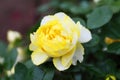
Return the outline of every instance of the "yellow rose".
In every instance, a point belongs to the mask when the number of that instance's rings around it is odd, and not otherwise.
[[[37,30],[37,31],[32,34],[30,34],[31,43],[30,46],[30,50],[34,51],[33,52],[31,56],[31,58],[33,62],[35,65],[39,65],[43,63],[49,59],[49,58],[53,58],[53,63],[56,68],[60,71],[62,71],[67,69],[72,65],[70,64],[76,65],[77,63],[77,59],[80,62],[84,61],[83,60],[84,49],[81,43],[87,42],[92,39],[90,31],[84,27],[78,22],[76,23],[68,16],[64,13],[60,12],[54,15],[50,15],[46,16],[42,19],[40,27]]]

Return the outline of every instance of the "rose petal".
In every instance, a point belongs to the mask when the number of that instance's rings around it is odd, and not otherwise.
[[[39,48],[33,44],[32,42],[29,46],[29,49],[32,51],[37,50]]]
[[[61,24],[62,24],[62,26],[66,31],[68,34],[73,34],[74,30],[76,33],[76,27],[75,29],[76,25],[72,19],[64,13],[60,12],[58,13],[57,13],[53,16],[56,16]]]
[[[62,12],[58,12],[60,13],[56,13],[54,16],[58,17],[61,21],[62,20],[66,17],[68,16],[64,13]]]
[[[61,58],[53,58],[53,63],[56,68],[60,71],[63,71],[69,68],[72,63],[72,59],[68,64],[69,65],[64,66],[62,65]]]
[[[72,43],[73,45],[77,45],[76,44],[78,40],[78,37],[76,33],[74,33]]]
[[[74,47],[74,48],[64,55],[62,56],[61,61],[62,59],[62,63],[64,66],[68,65],[71,60],[72,60],[76,47]]]
[[[32,33],[34,34],[30,34],[30,37],[31,43],[35,43],[36,41],[36,33]]]
[[[80,35],[79,40],[82,44],[83,43],[90,41],[92,39],[91,32],[86,28],[81,25],[80,22],[77,22],[77,26],[78,26],[80,30]]]
[[[45,16],[41,21],[41,25],[45,25],[47,22],[55,20],[55,17],[51,15],[47,15],[49,16]]]
[[[73,61],[72,64],[75,65],[77,64],[77,60],[81,63],[83,60],[84,49],[82,45],[79,43],[77,43],[77,45],[75,53],[73,57]]]
[[[43,63],[49,58],[47,54],[40,50],[36,50],[38,51],[35,51],[32,53],[31,58],[33,62],[35,65],[39,65]]]

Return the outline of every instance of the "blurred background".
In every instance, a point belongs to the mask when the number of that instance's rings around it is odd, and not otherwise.
[[[38,14],[37,11],[37,7],[48,2],[50,0],[0,0],[0,39],[2,40],[6,40],[6,36],[8,35],[6,35],[8,30],[15,30],[20,32],[21,33],[23,34],[21,35],[26,35],[26,34],[28,31],[36,22],[42,14]]]

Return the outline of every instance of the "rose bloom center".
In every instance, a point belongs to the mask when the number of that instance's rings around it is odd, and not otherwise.
[[[59,22],[53,21],[55,22],[50,22],[40,27],[37,32],[39,34],[39,38],[40,48],[45,52],[51,57],[58,57],[62,56],[66,54],[73,48],[72,41],[72,37],[66,30]],[[70,26],[65,26],[68,27]]]

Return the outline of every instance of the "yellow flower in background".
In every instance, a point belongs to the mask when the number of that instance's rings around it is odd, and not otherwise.
[[[114,43],[115,42],[120,42],[120,39],[113,39],[109,37],[106,37],[105,39],[105,43],[109,45],[110,44]]]
[[[88,41],[92,39],[91,34],[91,32],[80,24],[80,22],[75,23],[71,18],[64,13],[60,12],[54,15],[50,15],[46,16],[42,19],[40,27],[37,30],[37,31],[32,34],[30,34],[31,43],[29,47],[31,48],[29,49],[33,51],[31,58],[33,62],[35,65],[39,65],[43,63],[49,59],[49,58],[53,58],[53,63],[56,68],[60,71],[62,71],[67,69],[72,65],[70,64],[76,65],[78,60],[80,62],[82,62],[83,61],[84,49],[81,43],[89,42]]]
[[[21,39],[22,37],[20,33],[16,31],[9,30],[7,33],[7,38],[9,42],[10,43],[14,43],[17,39]]]
[[[116,80],[116,77],[113,75],[107,75],[106,79],[104,80]]]

